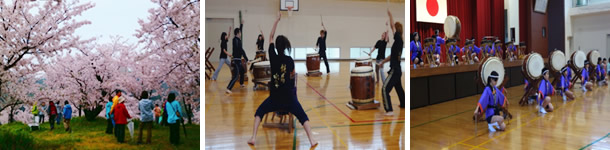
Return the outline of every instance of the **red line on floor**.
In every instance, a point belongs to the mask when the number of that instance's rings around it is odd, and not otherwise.
[[[353,123],[371,122],[384,121],[404,120],[406,119],[404,118],[390,119],[372,120],[368,120],[356,121],[340,109],[334,104],[331,102],[323,95],[317,90],[310,85],[307,81],[300,79],[307,84],[307,86],[313,90],[326,101],[330,104],[337,110],[340,112]]]

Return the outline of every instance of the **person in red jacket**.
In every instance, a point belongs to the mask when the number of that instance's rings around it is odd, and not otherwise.
[[[119,143],[123,143],[124,142],[125,132],[125,127],[128,121],[127,120],[127,119],[131,119],[131,117],[128,112],[124,104],[125,99],[124,97],[120,97],[117,105],[114,112],[114,118],[116,126],[116,128],[115,132],[117,135],[117,140]]]
[[[47,112],[49,115],[50,129],[52,130],[54,129],[55,119],[56,115],[57,117],[57,109],[54,103],[52,102],[54,101],[49,101],[49,106],[47,110]]]

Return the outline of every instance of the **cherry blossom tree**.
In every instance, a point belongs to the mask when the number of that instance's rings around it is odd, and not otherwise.
[[[191,113],[199,115],[199,102],[195,100],[200,97],[199,87],[200,83],[199,68],[200,48],[199,50],[200,40],[200,11],[200,0],[151,0],[153,3],[158,4],[158,8],[153,8],[149,10],[149,15],[146,21],[141,19],[138,22],[141,27],[135,35],[140,39],[139,43],[144,45],[144,49],[148,52],[143,57],[156,57],[160,59],[155,59],[158,65],[156,72],[162,82],[168,85],[170,90],[178,92],[179,96],[177,100],[181,100],[187,110],[187,117],[191,123]],[[199,122],[197,115],[195,122]]]
[[[78,45],[90,42],[95,39],[83,39],[74,35],[74,31],[82,26],[91,23],[85,20],[77,20],[72,18],[95,6],[90,3],[80,4],[78,0],[67,2],[56,1],[34,2],[27,0],[14,0],[12,1],[0,1],[0,97],[3,101],[0,104],[0,109],[4,110],[10,106],[10,111],[9,116],[12,116],[15,108],[28,102],[34,101],[30,93],[26,93],[28,86],[34,85],[25,81],[35,80],[34,74],[38,68],[39,64],[45,62],[47,58],[52,57],[64,50],[73,48]],[[15,116],[25,118],[25,116]]]

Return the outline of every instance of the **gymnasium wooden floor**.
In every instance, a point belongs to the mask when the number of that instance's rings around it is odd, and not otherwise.
[[[405,109],[398,108],[399,100],[394,91],[390,94],[394,111],[394,116],[387,117],[383,115],[385,111],[380,107],[375,110],[352,110],[344,105],[351,99],[349,88],[350,70],[354,64],[349,61],[330,61],[331,75],[324,74],[320,77],[305,77],[306,69],[304,61],[297,61],[295,65],[298,73],[297,84],[297,93],[299,100],[310,120],[314,136],[320,143],[315,149],[405,149]],[[257,108],[269,94],[267,90],[253,91],[253,83],[246,82],[246,88],[240,88],[238,82],[230,96],[223,94],[230,79],[230,70],[224,65],[217,81],[206,80],[205,85],[205,126],[206,149],[310,149],[310,143],[300,123],[296,122],[296,132],[291,133],[278,129],[263,128],[261,123],[258,133],[255,146],[249,146],[246,142],[251,137],[254,115]],[[376,88],[376,100],[381,101],[381,82]],[[319,69],[325,71],[323,63]],[[403,72],[403,88],[404,88],[405,76]]]
[[[583,94],[579,83],[574,88],[576,99],[571,101],[564,102],[560,96],[553,96],[552,101],[555,111],[542,115],[537,112],[535,105],[519,106],[518,102],[524,92],[523,86],[516,86],[508,89],[509,111],[513,114],[513,119],[507,121],[507,127],[506,131],[491,133],[487,130],[487,124],[483,121],[477,123],[477,132],[475,132],[475,125],[472,119],[474,109],[480,95],[472,96],[434,105],[416,109],[410,111],[410,129],[411,149],[554,149],[610,149],[609,137],[610,133],[610,118],[610,103],[606,102],[609,90],[607,86],[594,86],[594,89]]]

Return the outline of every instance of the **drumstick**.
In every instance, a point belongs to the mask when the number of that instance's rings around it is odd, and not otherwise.
[[[361,51],[370,56],[371,56],[371,53],[367,53],[366,51]]]

